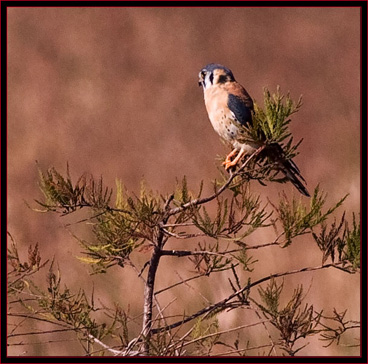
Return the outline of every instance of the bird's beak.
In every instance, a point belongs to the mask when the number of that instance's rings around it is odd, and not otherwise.
[[[202,72],[199,73],[199,78],[198,82],[199,86],[203,86],[204,88],[204,78]]]

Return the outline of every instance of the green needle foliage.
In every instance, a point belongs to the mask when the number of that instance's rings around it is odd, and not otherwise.
[[[346,260],[350,262],[354,270],[360,268],[360,256],[361,236],[360,225],[355,218],[355,214],[353,214],[353,227],[351,231],[347,222],[346,223],[342,241],[346,241],[346,245],[342,243],[340,241],[340,248],[343,252],[342,260]],[[345,245],[347,250],[344,250]],[[346,236],[346,239],[343,238]]]
[[[319,323],[320,315],[315,315],[314,310],[312,305],[305,304],[303,308],[302,303],[304,299],[302,286],[298,286],[294,291],[292,297],[286,305],[282,309],[280,306],[280,299],[281,293],[284,287],[283,283],[278,285],[275,280],[271,280],[266,289],[259,288],[259,293],[263,304],[257,303],[266,318],[270,319],[271,324],[278,330],[280,337],[280,347],[292,357],[298,352],[303,349],[305,345],[295,348],[296,344],[302,339],[315,334]]]
[[[112,190],[104,187],[102,177],[98,180],[96,180],[91,176],[84,174],[73,185],[69,170],[69,165],[67,164],[66,178],[64,177],[53,167],[49,169],[44,173],[39,168],[39,187],[44,196],[44,201],[42,202],[36,199],[36,202],[48,211],[58,211],[62,210],[65,214],[73,212],[83,207],[106,208],[110,201]]]
[[[286,96],[281,93],[279,85],[276,92],[272,94],[267,88],[264,88],[264,105],[263,109],[256,101],[254,104],[254,112],[252,125],[244,126],[245,134],[245,141],[251,141],[258,140],[268,145],[271,145],[275,143],[280,144],[285,154],[288,159],[293,158],[296,154],[296,150],[301,142],[301,141],[294,145],[292,145],[293,139],[289,127],[291,120],[290,116],[299,111],[302,105],[302,98],[301,95],[297,102],[295,102],[291,99],[289,92]]]
[[[318,246],[323,253],[322,261],[323,265],[330,257],[333,263],[335,260],[335,256],[338,256],[338,261],[344,261],[351,266],[349,267],[354,270],[360,268],[360,225],[357,224],[353,213],[353,228],[351,231],[348,223],[345,219],[345,213],[344,213],[339,224],[337,226],[336,218],[328,230],[327,224],[322,223],[321,227],[321,231],[319,235],[312,231],[312,235]]]
[[[291,244],[293,238],[300,235],[311,232],[312,228],[324,222],[330,214],[331,215],[344,201],[348,195],[347,195],[342,198],[333,206],[323,213],[322,209],[325,203],[327,195],[320,191],[319,186],[317,186],[314,191],[313,195],[311,199],[309,208],[300,200],[293,199],[291,202],[285,193],[282,194],[278,206],[273,205],[274,208],[283,227],[286,239],[285,247]]]

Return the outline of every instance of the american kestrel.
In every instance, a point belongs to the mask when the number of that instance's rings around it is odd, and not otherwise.
[[[262,139],[251,141],[245,139],[246,131],[243,127],[252,123],[253,105],[252,99],[243,86],[236,81],[231,70],[226,67],[219,64],[211,63],[204,67],[199,74],[199,85],[203,87],[205,104],[211,124],[215,130],[225,142],[233,147],[232,151],[226,158],[224,164],[226,170],[236,165],[245,155],[249,155],[265,144]],[[305,181],[296,165],[293,161],[285,159],[283,151],[280,145],[275,143],[266,147],[265,152],[271,154],[270,158],[300,192],[306,196],[310,196],[302,181]]]

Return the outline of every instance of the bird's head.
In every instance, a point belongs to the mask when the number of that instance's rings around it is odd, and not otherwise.
[[[199,86],[202,86],[204,90],[214,85],[217,85],[223,83],[236,81],[230,69],[226,67],[219,64],[211,63],[202,68],[199,74]]]

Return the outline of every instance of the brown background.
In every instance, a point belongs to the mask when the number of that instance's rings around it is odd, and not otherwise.
[[[36,159],[43,169],[53,166],[64,171],[68,160],[74,180],[85,171],[103,177],[106,183],[114,188],[115,178],[120,178],[129,190],[137,192],[143,176],[153,190],[166,194],[172,191],[176,179],[186,175],[194,191],[202,179],[208,182],[218,176],[216,156],[227,152],[208,121],[197,77],[199,70],[208,63],[215,62],[228,66],[256,101],[261,101],[263,86],[275,91],[277,84],[296,99],[303,93],[304,105],[290,126],[296,140],[304,138],[297,161],[311,192],[317,184],[328,193],[328,206],[349,192],[345,207],[349,221],[353,212],[359,213],[360,186],[360,8],[42,8],[9,8],[8,16],[8,228],[22,250],[22,258],[26,257],[26,246],[39,242],[44,258],[55,257],[63,274],[63,282],[75,289],[82,285],[90,294],[93,280],[99,299],[105,304],[120,303],[125,310],[129,305],[132,315],[141,312],[142,285],[129,270],[113,269],[105,276],[88,276],[88,268],[75,259],[81,249],[63,225],[76,219],[72,216],[60,219],[57,215],[36,213],[25,207],[24,200],[34,206],[33,199],[38,197]],[[348,319],[359,319],[359,275],[351,276],[335,270],[294,276],[285,279],[286,299],[298,283],[304,283],[306,289],[311,286],[306,300],[329,314],[334,306],[340,311],[348,307]],[[255,278],[281,271],[320,264],[321,256],[309,238],[301,238],[288,250],[272,248],[254,254],[262,262],[254,274]],[[203,305],[198,291],[213,302],[230,294],[226,276],[217,276],[216,285],[196,284],[163,297],[162,305],[177,297],[173,312],[193,312]],[[11,347],[9,353],[15,355],[83,355],[79,344],[73,343]],[[158,289],[187,275],[184,262],[169,258],[159,269]],[[304,355],[358,355],[360,349],[341,346],[324,349],[321,342],[314,340],[302,351]],[[256,321],[256,317],[233,312],[219,316],[221,329]],[[297,194],[291,184],[262,187],[255,183],[254,190],[276,202],[278,191]],[[258,240],[252,237],[246,242],[255,243],[270,241],[274,234],[270,232]],[[252,330],[252,344],[266,343],[261,328],[258,339]],[[348,335],[345,344],[356,344],[357,332]],[[77,226],[72,230],[88,238],[88,232]],[[147,255],[135,257],[138,266],[148,259]],[[179,241],[175,248],[182,248],[185,242]],[[335,214],[340,219],[342,208]]]

